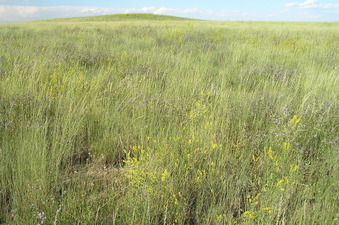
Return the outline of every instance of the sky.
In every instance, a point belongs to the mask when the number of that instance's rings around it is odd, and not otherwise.
[[[0,0],[0,22],[18,22],[57,18],[91,16],[122,13],[150,13],[164,15],[169,15],[200,19],[230,21],[324,21],[339,21],[339,0],[240,0],[161,0],[97,0],[93,1],[87,0]]]

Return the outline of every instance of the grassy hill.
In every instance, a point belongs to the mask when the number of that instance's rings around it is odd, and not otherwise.
[[[0,224],[335,224],[338,219],[338,137],[339,23],[227,22],[189,20],[172,17],[143,14],[123,15],[65,19],[0,25]]]
[[[171,21],[190,20],[194,21],[194,19],[180,17],[164,15],[160,15],[143,13],[129,13],[125,14],[115,14],[99,16],[83,17],[66,18],[58,19],[52,19],[48,21],[54,22],[59,21],[79,22],[83,22],[110,21],[118,21],[139,20],[143,20],[162,21],[166,21],[164,20]]]

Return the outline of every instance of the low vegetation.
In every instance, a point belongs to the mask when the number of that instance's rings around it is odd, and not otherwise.
[[[0,24],[0,224],[337,224],[339,219],[338,194],[338,135],[339,23],[245,22],[225,22],[192,20],[141,14],[80,18],[8,24]]]

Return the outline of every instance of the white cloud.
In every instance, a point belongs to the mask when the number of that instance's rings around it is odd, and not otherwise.
[[[18,22],[22,21],[35,20],[55,18],[69,17],[98,15],[115,13],[122,12],[119,9],[105,8],[85,6],[84,7],[70,6],[45,7],[29,6],[5,5],[0,5],[0,22]]]
[[[162,7],[153,12],[156,14],[164,14],[173,12],[177,12],[180,10],[170,8]]]
[[[316,0],[308,0],[304,2],[296,2],[288,3],[284,6],[290,7],[297,6],[297,7],[302,9],[313,8],[327,9],[334,8],[339,8],[339,3],[334,3],[320,4],[316,4],[320,1]]]
[[[301,7],[308,7],[313,5],[317,2],[319,1],[317,0],[309,0],[304,2],[303,2],[299,4]]]
[[[198,13],[201,11],[199,9],[195,8],[191,8],[183,10],[183,13],[191,14],[192,13]]]
[[[294,6],[296,6],[300,4],[298,3],[295,2],[291,3],[287,3],[285,6],[289,7]]]
[[[122,13],[155,13],[153,12],[157,9],[154,7],[145,7],[141,8],[132,8],[123,10]]]
[[[91,14],[100,14],[109,12],[109,9],[102,8],[88,7],[86,8],[84,8],[79,11],[80,13]]]

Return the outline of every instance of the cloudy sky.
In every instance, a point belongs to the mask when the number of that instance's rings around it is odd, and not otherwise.
[[[96,1],[88,0],[0,0],[0,22],[16,22],[56,18],[86,16],[90,16],[120,13],[149,13],[169,15],[212,20],[250,20],[273,21],[339,21],[339,0],[254,0],[161,0],[94,0]]]

